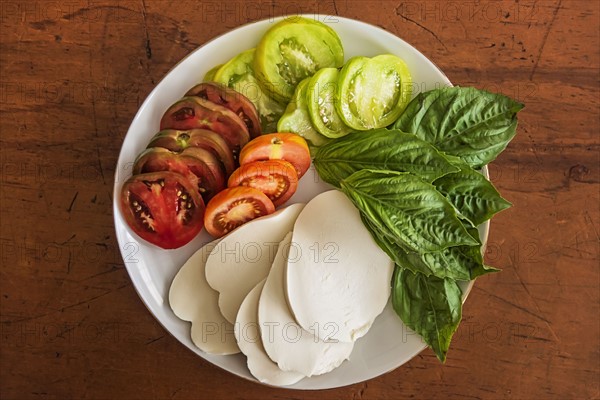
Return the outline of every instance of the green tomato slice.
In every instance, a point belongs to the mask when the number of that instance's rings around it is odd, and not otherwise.
[[[234,57],[217,70],[213,78],[215,82],[223,84],[233,89],[247,97],[255,106],[259,114],[263,133],[271,133],[276,132],[277,122],[284,111],[285,105],[281,104],[274,100],[272,96],[264,90],[258,82],[255,75],[253,67],[255,54],[255,49],[250,49],[241,53]]]
[[[386,54],[371,58],[363,57],[354,57],[345,64],[341,71],[339,80],[337,109],[343,121],[349,126],[357,130],[366,130],[386,127],[396,120],[410,101],[412,93],[412,80],[410,72],[403,60],[396,56]]]
[[[216,66],[211,69],[204,75],[203,82],[210,82],[214,81],[214,76],[215,78],[216,72],[224,65],[222,64]]]
[[[307,105],[306,97],[308,85],[310,78],[306,78],[300,82],[297,86],[293,96],[284,113],[277,124],[277,132],[293,132],[303,137],[307,142],[311,151],[327,143],[332,140],[324,136],[315,130],[310,118]]]
[[[321,22],[301,17],[294,17],[282,20],[269,29],[262,38],[257,48],[254,67],[259,81],[263,86],[273,91],[277,100],[287,103],[293,96],[296,85],[302,80],[315,74],[319,69],[329,67],[342,67],[344,59],[343,47],[339,37],[335,31]]]
[[[341,118],[336,109],[337,97],[337,91],[339,71],[335,68],[323,68],[316,73],[309,81],[307,89],[307,97],[306,97],[309,114],[312,122],[316,130],[323,135],[330,138],[339,138],[351,132],[351,128],[347,126]]]

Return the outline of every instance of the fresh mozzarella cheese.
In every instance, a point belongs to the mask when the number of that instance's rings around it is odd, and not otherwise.
[[[299,203],[291,205],[272,214],[251,221],[241,226],[222,239],[209,256],[206,265],[206,277],[210,286],[219,292],[219,306],[222,314],[230,323],[234,322],[241,303],[252,288],[267,276],[277,250],[277,245],[292,228],[297,217],[305,205]]]
[[[384,309],[391,290],[390,286],[393,269],[393,262],[379,247],[363,224],[358,211],[347,197],[341,191],[333,190],[321,194],[312,199],[301,212],[295,223],[286,273],[286,291],[289,305],[299,325],[315,334],[323,340],[332,339],[344,342],[352,342],[361,337],[368,331],[374,320]]]
[[[277,253],[259,300],[258,317],[263,345],[270,358],[278,364],[279,368],[285,371],[297,371],[306,376],[318,375],[326,373],[337,367],[348,358],[353,348],[353,343],[337,342],[339,341],[326,342],[318,338],[297,324],[286,302],[284,286],[284,275],[287,256],[291,248],[292,233],[290,232],[279,245]]]
[[[176,275],[171,285],[169,293],[169,303],[176,316],[183,320],[191,322],[191,339],[198,348],[208,353],[226,355],[240,353],[233,332],[233,325],[222,316],[218,304],[218,293],[209,286],[205,277],[205,267],[208,256],[217,243],[216,241],[207,244],[191,256]]]
[[[262,344],[259,327],[257,319],[258,309],[258,303],[264,284],[264,280],[256,285],[247,295],[240,306],[235,325],[235,335],[240,349],[247,357],[247,364],[251,374],[261,382],[268,384],[280,386],[292,385],[300,380],[305,376],[297,372],[282,371],[267,355]]]

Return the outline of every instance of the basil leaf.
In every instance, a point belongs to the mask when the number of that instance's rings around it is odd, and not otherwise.
[[[428,276],[432,274],[432,272],[428,267],[421,264],[412,265],[407,258],[408,250],[402,248],[401,244],[397,243],[391,238],[387,236],[372,222],[361,212],[360,215],[363,222],[371,234],[371,235],[380,248],[386,253],[395,264],[405,266],[415,272],[420,272]]]
[[[420,335],[433,350],[440,361],[445,362],[446,356],[452,337],[460,322],[462,314],[462,292],[456,281],[449,279],[442,279],[413,272],[401,267],[396,266],[393,277],[392,286],[392,301],[394,309],[406,325]]]
[[[421,93],[414,98],[392,127],[407,132],[412,132],[422,139],[430,142],[443,152],[458,156],[474,168],[480,168],[495,159],[506,147],[515,135],[517,123],[516,114],[524,105],[504,96],[473,88],[449,87]]]
[[[365,217],[369,220],[383,233],[393,238],[405,248],[417,252],[432,252],[459,245],[479,245],[478,241],[471,237],[457,216],[454,208],[442,194],[436,190],[434,186],[409,173],[386,171],[360,170],[341,181],[341,188]]]
[[[439,252],[419,254],[414,253],[409,255],[408,260],[415,263],[421,262],[426,265],[434,272],[433,275],[440,278],[448,278],[458,280],[472,280],[478,277],[486,274],[500,271],[500,270],[484,264],[480,246],[456,246]]]
[[[480,246],[456,246],[438,252],[418,254],[420,253],[411,253],[407,254],[406,260],[413,265],[425,265],[432,271],[432,275],[439,278],[448,278],[456,280],[471,280],[477,277],[496,270],[483,264],[483,260],[481,255]]]
[[[404,249],[400,244],[396,243],[389,237],[384,234],[377,228],[365,217],[361,214],[363,222],[380,248],[398,265],[417,273],[421,273],[427,276],[434,276],[440,278],[447,278],[467,281],[488,273],[500,271],[484,264],[480,245],[472,246],[457,246],[448,248],[437,252],[425,253],[420,253]]]
[[[500,272],[501,270],[497,268],[481,263],[481,264],[476,266],[472,271],[471,269],[471,279],[474,279],[480,276],[490,273]]]
[[[488,273],[498,272],[502,270],[486,265],[484,262],[482,253],[481,240],[479,246],[459,246],[457,248],[460,253],[456,258],[457,262],[462,263],[468,266],[471,281],[472,280]],[[479,238],[479,232],[477,228],[467,228],[472,237],[476,237]]]
[[[431,182],[449,173],[460,171],[454,166],[433,145],[411,134],[396,130],[379,129],[366,132],[354,132],[322,146],[316,153],[313,162],[320,177],[327,182],[335,186],[339,187],[341,180],[362,169],[388,170],[414,173],[426,181]]]
[[[495,214],[510,207],[513,204],[502,198],[491,182],[485,178],[482,174],[474,170],[462,161],[460,166],[455,163],[460,169],[460,171],[451,173],[436,180],[434,184],[439,191],[446,196],[449,200],[460,213],[464,217],[474,225],[472,226],[477,226],[488,220]]]

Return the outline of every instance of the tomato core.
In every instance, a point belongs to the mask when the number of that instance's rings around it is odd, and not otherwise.
[[[230,230],[254,218],[254,214],[260,214],[259,205],[255,202],[249,199],[241,199],[232,203],[230,210],[220,213],[217,217],[218,221],[225,229]]]

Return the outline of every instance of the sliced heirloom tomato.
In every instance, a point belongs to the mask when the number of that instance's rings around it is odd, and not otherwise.
[[[344,59],[344,53],[341,40],[334,30],[322,22],[302,17],[291,17],[278,22],[264,34],[256,50],[254,66],[257,78],[263,86],[272,90],[277,100],[286,103],[290,100],[298,83],[304,79],[316,73],[319,69],[327,67],[342,67]]]
[[[266,194],[276,207],[286,202],[296,191],[298,184],[298,176],[296,170],[292,164],[283,160],[269,160],[267,161],[258,161],[242,165],[229,177],[228,184],[229,187],[244,186],[255,188]]]
[[[183,98],[171,106],[165,113],[160,122],[160,130],[169,129],[183,130],[198,129],[207,129],[215,132],[221,135],[227,142],[231,151],[235,154],[249,141],[250,136],[247,128],[244,122],[232,111],[224,107],[207,100],[192,96],[188,96]]]
[[[208,233],[217,238],[223,236],[229,232],[249,221],[259,217],[273,213],[275,208],[272,202],[264,193],[258,189],[242,186],[225,189],[212,198],[207,205],[204,221],[205,226]]]
[[[208,70],[204,76],[203,81],[213,81],[216,73],[222,66],[222,64],[219,64],[212,68],[209,71]]]
[[[312,122],[316,130],[323,135],[329,138],[339,138],[351,132],[351,128],[346,125],[336,109],[339,71],[335,68],[325,68],[318,71],[309,81],[307,88],[307,108]]]
[[[205,205],[197,191],[186,178],[179,174],[172,172],[157,172],[147,174],[135,175],[125,182],[121,190],[121,210],[128,225],[138,236],[151,243],[165,249],[172,249],[180,247],[191,241],[202,230]]]
[[[353,57],[346,63],[339,74],[338,89],[336,107],[341,118],[347,125],[356,130],[366,130],[386,127],[394,122],[400,115],[411,99],[412,89],[412,79],[409,69],[402,59],[394,55],[384,54],[372,58],[362,57]]]
[[[226,179],[220,163],[217,159],[210,151],[200,148],[190,147],[185,149],[181,152],[173,152],[163,148],[157,147],[147,149],[139,155],[134,164],[133,171],[133,175],[163,171],[169,171],[177,173],[185,177],[196,188],[204,201],[208,201],[217,193],[225,188],[225,183]]]
[[[308,169],[311,163],[310,154],[306,140],[297,134],[291,133],[275,133],[271,134],[266,134],[252,140],[241,151],[239,160],[241,165],[257,161],[262,161],[280,159],[290,162],[295,167],[299,180]]]
[[[222,136],[212,131],[204,129],[195,129],[183,131],[168,129],[158,132],[152,139],[146,148],[159,147],[164,148],[176,152],[180,152],[190,147],[199,147],[210,151],[217,156],[223,165],[226,175],[229,176],[236,168],[234,157],[227,143]]]
[[[303,137],[307,142],[311,151],[331,141],[331,139],[319,133],[313,125],[308,111],[307,98],[307,92],[308,84],[311,78],[306,78],[297,85],[294,95],[287,107],[284,113],[278,121],[277,128],[277,132],[290,132],[295,133]]]
[[[249,49],[238,54],[223,65],[214,75],[214,81],[223,84],[247,97],[255,105],[260,117],[263,132],[271,133],[276,131],[277,122],[285,109],[285,105],[281,104],[274,100],[272,94],[257,82],[254,70],[254,61],[255,49]]]
[[[204,82],[192,87],[184,96],[196,96],[222,106],[232,111],[245,123],[252,138],[259,136],[262,132],[258,113],[253,103],[244,95],[224,85],[214,82]]]

